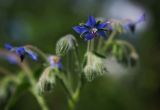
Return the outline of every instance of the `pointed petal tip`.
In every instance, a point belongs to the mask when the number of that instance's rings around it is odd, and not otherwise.
[[[95,20],[94,16],[90,15],[88,18],[87,22],[86,23],[87,26],[92,27],[96,24],[96,18]]]

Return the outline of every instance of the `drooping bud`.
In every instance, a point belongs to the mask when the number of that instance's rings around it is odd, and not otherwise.
[[[120,20],[110,19],[112,20],[107,21],[111,23],[110,24],[112,28],[112,30],[113,30],[119,33],[123,33],[124,31],[123,26]]]
[[[59,55],[64,55],[69,51],[76,48],[78,45],[76,38],[72,35],[70,34],[65,35],[64,37],[60,38],[56,45],[56,54]]]
[[[135,52],[131,52],[130,55],[130,62],[131,66],[135,66],[136,65],[139,58],[138,54]]]
[[[103,58],[99,57],[96,55],[90,52],[89,51],[86,55],[87,59],[86,64],[84,68],[84,70],[83,70],[87,80],[90,81],[91,81],[97,77],[98,76],[102,75],[106,72],[106,68],[103,61],[104,61]]]
[[[42,93],[51,91],[54,87],[56,82],[56,71],[55,73],[51,67],[47,67],[44,71],[40,77],[38,82],[37,85],[37,89],[40,94],[42,94]]]

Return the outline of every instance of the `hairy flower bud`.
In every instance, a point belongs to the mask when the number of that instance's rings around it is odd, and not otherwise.
[[[38,91],[40,94],[45,92],[50,91],[53,89],[56,82],[56,72],[53,72],[53,69],[51,67],[47,67],[42,74],[39,79],[38,84],[37,82],[37,87]]]
[[[109,21],[114,31],[118,32],[119,33],[123,33],[124,31],[123,26],[121,22],[121,21],[113,19]]]
[[[56,45],[56,54],[58,55],[62,55],[66,54],[69,50],[75,49],[78,45],[78,44],[75,37],[73,35],[69,34],[65,35],[64,37],[60,38]]]
[[[88,52],[87,55],[87,60],[86,64],[84,68],[84,70],[83,70],[87,80],[90,81],[91,81],[98,76],[103,75],[106,71],[105,64],[104,66],[103,58],[101,58],[90,52]]]

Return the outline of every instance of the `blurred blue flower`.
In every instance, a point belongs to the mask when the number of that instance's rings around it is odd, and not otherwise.
[[[7,54],[5,51],[1,50],[0,51],[0,58],[5,59],[11,63],[12,64],[16,64],[17,62],[17,57],[13,54]]]
[[[62,69],[62,67],[61,58],[59,56],[51,55],[53,56],[49,56],[48,59],[49,62],[51,67],[54,68]]]
[[[13,64],[17,64],[17,58],[16,60],[15,56],[11,55],[7,55],[6,58],[9,62],[9,63]]]
[[[136,25],[144,21],[145,19],[145,14],[144,14],[141,16],[135,21],[128,20],[126,24],[124,26],[125,29],[129,29],[132,33],[134,33],[136,28]]]
[[[85,40],[90,40],[97,36],[101,36],[105,38],[107,38],[106,31],[108,31],[104,28],[109,24],[107,22],[103,23],[102,24],[99,20],[98,23],[93,16],[89,16],[88,21],[84,24],[77,26],[75,26],[73,27],[74,31],[75,31],[83,37],[84,37]]]
[[[26,55],[27,55],[33,59],[33,60],[37,60],[37,54],[32,51],[31,50],[26,48],[22,46],[23,47],[13,47],[13,46],[9,44],[5,44],[5,48],[10,51],[13,52],[14,52],[20,57],[21,61],[21,63],[24,59]]]

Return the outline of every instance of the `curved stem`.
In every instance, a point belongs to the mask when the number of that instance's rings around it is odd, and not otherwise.
[[[31,90],[32,95],[33,93],[33,97],[34,95],[36,99],[39,104],[39,106],[40,106],[42,110],[49,110],[43,97],[39,95],[39,94],[35,92],[34,88],[32,89]]]
[[[106,43],[105,41],[105,45],[102,49],[103,53],[105,51],[112,42],[117,33],[117,31],[113,31],[109,37],[107,41]]]
[[[132,52],[136,52],[136,50],[133,45],[126,41],[122,40],[118,40],[115,42],[121,45],[126,45],[131,51]]]
[[[109,37],[109,38],[107,42],[111,42],[113,40],[117,33],[117,31],[113,31]]]
[[[42,110],[49,110],[46,103],[45,102],[44,98],[42,96],[38,96],[40,95],[35,91],[36,81],[35,80],[32,72],[28,66],[26,62],[22,62],[24,63],[20,63],[19,65],[27,74],[31,83],[31,92],[36,99],[39,104],[39,106],[40,106]]]
[[[79,83],[77,88],[74,93],[71,100],[70,98],[68,101],[69,106],[69,110],[74,110],[76,106],[76,104],[77,104],[79,100],[80,92],[82,85],[81,87],[81,83]]]
[[[75,52],[75,56],[77,63],[77,67],[79,68],[78,73],[79,71],[79,78],[77,87],[72,96],[72,100],[70,97],[68,100],[69,108],[67,109],[72,110],[74,110],[79,100],[80,92],[82,85],[82,74],[81,73],[82,67],[80,63],[79,56],[77,55],[79,55],[77,50],[75,50],[74,54]],[[90,46],[88,48],[90,51]]]
[[[56,75],[58,76],[57,77],[64,88],[64,89],[66,92],[68,96],[68,97],[72,99],[72,95],[73,93],[69,86],[68,85],[66,79],[63,79],[65,78],[59,75],[63,75],[61,73]]]

